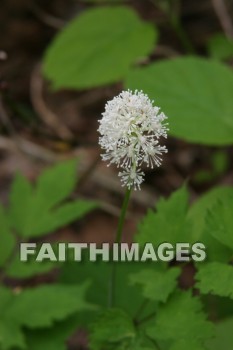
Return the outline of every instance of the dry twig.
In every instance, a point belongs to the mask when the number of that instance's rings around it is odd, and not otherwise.
[[[212,0],[212,2],[213,6],[221,24],[224,31],[226,35],[229,39],[233,39],[233,25],[226,5],[224,0]]]

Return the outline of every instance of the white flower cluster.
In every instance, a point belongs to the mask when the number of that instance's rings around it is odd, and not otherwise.
[[[148,167],[160,166],[162,153],[168,152],[166,147],[159,144],[159,137],[167,137],[167,124],[162,122],[168,118],[162,113],[158,107],[154,107],[152,101],[141,91],[137,91],[133,92],[129,90],[121,93],[106,104],[105,111],[102,115],[102,119],[99,121],[100,125],[98,130],[101,135],[99,141],[101,147],[105,152],[102,156],[103,160],[109,161],[109,164],[115,164],[122,169],[119,175],[123,184],[130,188],[140,189],[140,186],[144,179],[144,174],[141,169],[144,162]]]

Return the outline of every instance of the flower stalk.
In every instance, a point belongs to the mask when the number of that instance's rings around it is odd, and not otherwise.
[[[162,161],[162,154],[167,152],[166,146],[159,145],[159,139],[162,137],[167,138],[167,123],[163,123],[167,118],[164,113],[160,112],[160,108],[153,106],[153,102],[141,91],[124,91],[107,103],[101,120],[99,120],[100,125],[98,130],[100,134],[99,143],[104,152],[102,155],[102,159],[109,162],[109,165],[114,164],[121,169],[118,174],[121,179],[122,185],[127,187],[120,215],[115,239],[115,243],[120,244],[122,240],[122,233],[131,192],[132,188],[139,190],[144,178],[143,165],[150,168],[159,167]],[[116,263],[112,260],[109,293],[109,306],[112,307],[115,305],[116,279]]]

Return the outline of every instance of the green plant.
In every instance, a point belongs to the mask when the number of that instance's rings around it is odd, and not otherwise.
[[[65,341],[79,327],[88,327],[90,334],[90,349],[158,349],[166,350],[187,348],[187,343],[190,348],[211,350],[215,349],[221,337],[227,342],[229,338],[229,332],[224,339],[225,328],[220,326],[230,322],[229,310],[233,310],[232,296],[233,292],[232,280],[233,270],[230,264],[232,253],[231,233],[233,224],[232,219],[233,189],[222,187],[208,193],[190,207],[188,203],[188,192],[186,187],[182,187],[167,200],[161,199],[154,210],[150,210],[139,226],[136,239],[142,246],[146,240],[156,245],[169,239],[173,242],[202,240],[207,237],[211,240],[214,253],[209,255],[207,246],[207,262],[195,265],[198,271],[195,277],[196,283],[191,284],[187,292],[179,288],[178,277],[184,273],[182,264],[177,267],[169,266],[169,263],[117,263],[117,274],[114,309],[108,308],[108,280],[106,276],[110,274],[111,264],[104,262],[94,264],[85,259],[82,263],[69,261],[60,265],[61,272],[59,284],[31,288],[11,290],[2,285],[0,289],[1,296],[0,300],[1,318],[0,325],[1,349],[28,349],[33,347],[37,349],[65,349]],[[215,297],[215,316],[220,324],[208,320],[209,302]],[[218,314],[218,308],[224,300],[228,302],[228,308]],[[10,251],[9,241],[5,240],[1,246],[2,251]],[[75,164],[70,163],[54,168],[53,173],[57,172],[60,167],[68,169]],[[223,247],[228,252],[223,259],[215,259],[222,256]],[[192,290],[199,288],[200,296],[193,295]],[[2,268],[7,260],[6,256],[1,262]],[[47,177],[52,170],[41,175]],[[228,213],[220,212],[228,207]],[[172,221],[172,227],[168,221],[168,216]],[[4,215],[5,221],[11,217]],[[217,337],[213,337],[216,329]],[[90,210],[94,204],[89,204]],[[7,276],[8,268],[4,272]]]
[[[190,195],[187,186],[183,186],[166,198],[161,198],[153,209],[149,210],[139,224],[134,240],[142,247],[149,242],[157,247],[164,242],[175,244],[181,242],[193,243],[202,242],[206,247],[208,259],[204,262],[186,262],[178,264],[174,262],[98,262],[94,264],[86,259],[81,264],[70,260],[63,263],[51,262],[35,263],[32,258],[28,263],[19,262],[18,247],[20,242],[48,239],[47,235],[80,218],[95,207],[96,203],[80,200],[67,200],[74,190],[76,182],[76,161],[68,161],[43,172],[34,185],[19,174],[14,178],[8,208],[0,207],[0,282],[0,350],[30,349],[37,350],[65,350],[67,341],[80,327],[88,332],[88,346],[90,350],[219,350],[220,346],[227,350],[232,350],[233,302],[233,269],[232,265],[233,245],[233,187],[216,187],[198,198],[193,204],[188,203]],[[141,19],[131,7],[118,0],[109,1],[109,6],[102,6],[102,0],[85,0],[93,5],[94,1],[101,6],[88,7],[63,28],[47,48],[43,61],[43,74],[50,82],[53,89],[66,88],[84,90],[117,83],[129,89],[143,89],[169,117],[170,135],[182,140],[204,146],[229,147],[233,145],[233,104],[232,100],[233,76],[231,67],[221,62],[232,58],[232,42],[222,34],[213,36],[207,44],[208,56],[202,57],[194,54],[195,48],[182,26],[179,10],[180,2],[168,0],[151,1],[168,15],[171,24],[184,48],[193,55],[157,60],[157,54],[160,25]],[[224,173],[230,162],[223,147],[214,154],[208,163],[211,167],[211,171],[197,173],[196,181],[215,180]],[[59,272],[56,283],[31,287],[29,281],[31,277],[52,271],[55,267]],[[122,231],[132,183],[129,184],[119,222],[116,241],[121,242]],[[126,174],[126,185],[135,180],[136,164],[132,165],[133,172]],[[186,269],[190,269],[191,280],[184,288],[182,282],[186,278]],[[111,300],[109,308],[109,281],[111,281]],[[137,135],[134,130],[131,135],[134,140]],[[141,172],[138,179],[139,185],[142,178]],[[25,279],[29,284],[24,287]],[[109,138],[110,147],[113,139]]]

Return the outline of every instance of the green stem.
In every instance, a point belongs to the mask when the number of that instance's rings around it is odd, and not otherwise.
[[[122,232],[125,219],[128,206],[130,196],[131,192],[131,188],[128,188],[126,191],[122,207],[120,216],[119,218],[117,230],[115,242],[116,243],[120,244],[121,242],[122,236]]]
[[[132,188],[128,188],[126,191],[123,203],[121,210],[121,213],[119,218],[117,230],[116,234],[115,243],[120,244],[122,239],[122,234],[127,210],[131,192]],[[115,299],[116,279],[116,264],[112,259],[111,270],[110,282],[109,291],[109,307],[113,307],[115,303]]]
[[[191,41],[182,25],[180,18],[180,10],[181,4],[180,0],[175,0],[176,10],[172,7],[172,2],[166,1],[168,2],[161,2],[161,3],[157,0],[151,0],[154,5],[159,7],[167,16],[169,20],[170,24],[175,32],[181,43],[184,48],[188,53],[193,54],[195,53],[195,49]]]
[[[182,26],[180,20],[176,16],[172,16],[171,19],[171,24],[178,37],[180,40],[180,41],[187,52],[192,54],[195,53],[195,50],[188,36]]]

